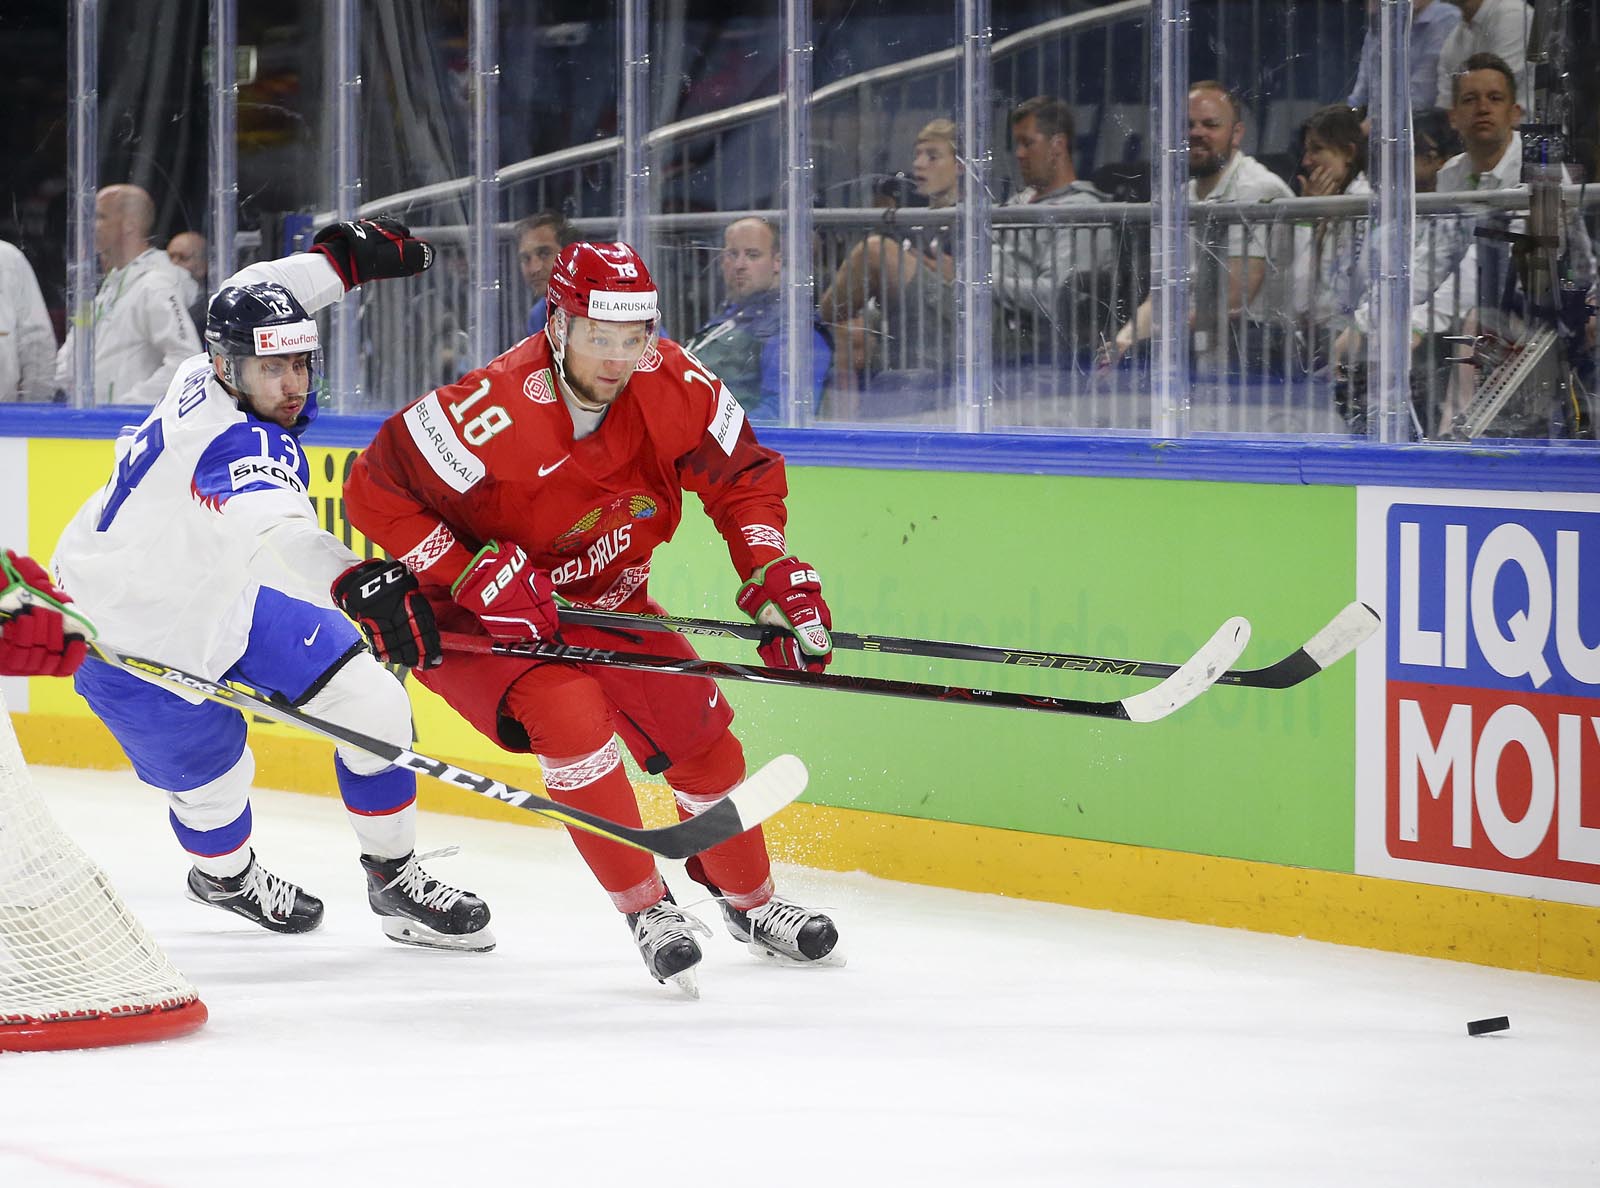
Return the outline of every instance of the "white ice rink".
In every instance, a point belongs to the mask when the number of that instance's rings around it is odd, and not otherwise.
[[[422,847],[461,843],[463,853],[432,868],[490,899],[500,948],[486,956],[414,950],[386,941],[366,906],[352,838],[335,800],[266,792],[256,799],[257,847],[271,869],[299,880],[328,903],[324,928],[304,937],[276,936],[182,898],[185,863],[166,826],[164,805],[124,775],[34,769],[55,814],[103,867],[208,1002],[212,1021],[193,1037],[145,1047],[0,1056],[0,1188],[535,1185],[646,1188],[1001,1185],[1552,1186],[1600,1186],[1600,985],[1292,940],[798,870],[779,871],[782,890],[834,912],[851,962],[845,969],[795,972],[762,965],[718,930],[701,968],[701,1001],[682,1000],[648,978],[628,935],[561,833],[451,817],[423,817]],[[1509,1014],[1510,1032],[1468,1039],[1469,1018]],[[668,868],[681,900],[697,888]]]

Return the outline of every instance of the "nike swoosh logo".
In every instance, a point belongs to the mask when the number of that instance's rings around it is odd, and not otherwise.
[[[318,624],[311,634],[303,640],[303,644],[308,647],[312,645],[316,639],[320,631],[320,624]]]
[[[716,706],[720,695],[720,688],[714,691],[708,705],[713,708]]]
[[[553,464],[548,466],[541,465],[538,469],[538,477],[544,477],[555,471],[566,462],[571,455],[567,455]]]

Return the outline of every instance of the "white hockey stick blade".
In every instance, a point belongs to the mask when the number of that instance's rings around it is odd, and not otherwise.
[[[1121,703],[1131,722],[1151,722],[1164,718],[1205,692],[1237,659],[1249,642],[1252,627],[1244,617],[1237,616],[1225,622],[1203,646],[1173,674],[1151,689],[1123,699]]]
[[[1325,669],[1352,651],[1375,633],[1381,621],[1376,611],[1364,603],[1357,601],[1350,604],[1304,645],[1303,650],[1320,668]]]
[[[792,802],[805,790],[809,778],[808,771],[801,759],[792,754],[781,754],[750,775],[718,803],[727,804],[737,811],[739,819],[746,830],[763,822]]]

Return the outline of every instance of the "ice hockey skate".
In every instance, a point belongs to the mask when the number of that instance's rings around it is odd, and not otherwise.
[[[629,913],[626,918],[649,974],[664,984],[670,982],[690,998],[699,998],[695,966],[702,960],[702,952],[693,934],[697,932],[710,937],[712,931],[700,919],[677,908],[669,889],[662,900],[638,913]]]
[[[267,871],[251,852],[249,866],[239,875],[224,878],[208,875],[197,867],[191,868],[187,880],[188,896],[197,902],[220,908],[240,915],[272,931],[288,933],[308,932],[319,926],[323,915],[323,902],[298,886]]]
[[[730,905],[725,898],[717,898],[730,934],[758,956],[785,964],[808,967],[841,966],[846,963],[845,955],[837,950],[838,934],[833,921],[826,915],[773,896],[766,903],[745,912]]]
[[[457,889],[427,874],[414,852],[397,859],[382,859],[362,854],[361,863],[366,871],[369,903],[373,911],[381,917],[384,934],[402,944],[468,951],[489,951],[495,947],[495,939],[488,927],[490,913],[486,902],[469,892]]]

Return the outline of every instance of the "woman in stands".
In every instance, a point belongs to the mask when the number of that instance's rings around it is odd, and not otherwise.
[[[1333,338],[1352,324],[1352,314],[1364,299],[1366,288],[1364,211],[1302,221],[1295,230],[1294,301],[1314,365],[1326,364]],[[1356,110],[1337,103],[1317,110],[1304,125],[1301,171],[1295,181],[1301,197],[1371,194],[1365,171],[1368,141]]]
[[[838,385],[849,390],[858,374],[872,368],[921,369],[938,367],[955,335],[954,290],[957,225],[912,229],[902,237],[889,233],[874,233],[852,248],[819,301],[819,314],[835,335]],[[955,206],[963,168],[957,126],[949,119],[934,119],[920,130],[915,141],[912,172],[917,192],[933,210]]]

